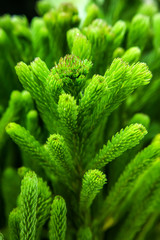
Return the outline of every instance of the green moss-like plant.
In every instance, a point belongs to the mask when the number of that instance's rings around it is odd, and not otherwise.
[[[88,5],[87,12],[81,23],[77,8],[70,3],[63,3],[56,9],[52,1],[46,0],[38,3],[38,10],[41,16],[33,18],[30,25],[25,17],[11,16],[7,15],[0,17],[0,49],[2,53],[0,60],[3,64],[0,70],[0,78],[2,79],[0,115],[0,202],[1,209],[0,228],[0,239],[19,240],[104,240],[148,240],[153,239],[158,240],[160,213],[159,203],[160,185],[160,139],[158,134],[160,130],[160,120],[157,109],[160,99],[157,94],[160,88],[159,73],[160,62],[159,47],[159,25],[160,21],[158,3],[154,2],[149,5],[141,4],[137,1],[133,4],[133,8],[126,12],[129,7],[128,1],[117,0],[113,1],[94,1]],[[11,92],[8,108],[6,103]],[[81,11],[81,6],[77,5]]]

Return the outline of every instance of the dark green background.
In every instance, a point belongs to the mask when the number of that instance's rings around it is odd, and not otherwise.
[[[36,0],[2,0],[0,4],[0,15],[2,15],[8,13],[12,15],[16,14],[21,15],[26,15],[29,20],[31,20],[32,17],[36,15],[35,6]]]

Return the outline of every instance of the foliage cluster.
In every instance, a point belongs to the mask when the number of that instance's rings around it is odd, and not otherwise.
[[[158,240],[160,232],[160,134],[160,117],[157,107],[160,103],[159,93],[160,89],[160,16],[158,2],[142,3],[138,0],[134,2],[133,7],[129,9],[129,1],[116,0],[112,1],[94,1],[88,5],[85,17],[80,18],[76,7],[70,3],[63,3],[55,8],[52,1],[45,0],[39,2],[37,6],[39,17],[34,17],[30,24],[25,16],[13,16],[5,15],[0,17],[0,61],[1,65],[0,74],[1,87],[0,92],[0,204],[1,216],[0,220],[1,230],[0,239],[21,240],[38,240],[42,239],[57,240],[101,240],[106,239],[111,240]],[[78,4],[80,13],[82,8]],[[7,106],[9,95],[10,99]]]

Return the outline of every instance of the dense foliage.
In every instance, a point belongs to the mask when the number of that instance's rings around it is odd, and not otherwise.
[[[38,240],[42,239],[57,240],[148,240],[152,239],[159,240],[160,227],[160,119],[158,107],[160,103],[160,16],[158,2],[154,1],[147,2],[135,1],[131,8],[129,1],[116,0],[112,1],[97,1],[88,3],[86,14],[82,2],[75,2],[75,6],[71,3],[63,3],[55,7],[54,1],[44,0],[37,3],[38,17],[34,17],[30,23],[25,16],[15,16],[5,15],[0,17],[0,136],[0,239],[19,240]]]

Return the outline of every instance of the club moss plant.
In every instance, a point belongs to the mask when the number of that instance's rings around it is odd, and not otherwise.
[[[160,83],[159,73],[160,61],[159,48],[160,44],[159,33],[160,14],[157,2],[153,2],[148,5],[135,1],[132,11],[128,11],[128,15],[123,13],[129,8],[128,1],[108,1],[108,8],[103,1],[89,4],[86,15],[82,20],[79,16],[77,8],[70,3],[63,3],[58,7],[54,8],[53,3],[45,0],[38,3],[39,18],[35,16],[29,24],[26,17],[5,15],[0,17],[0,45],[1,53],[0,60],[1,64],[0,75],[1,82],[0,109],[0,190],[0,239],[19,240],[104,240],[142,240],[159,239],[160,202],[159,198],[160,190],[160,121],[158,111]]]

